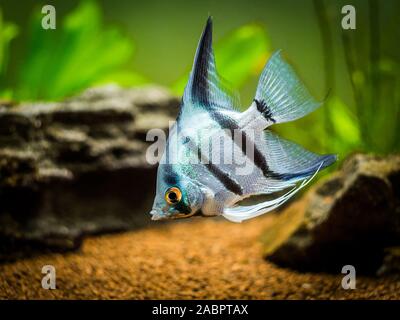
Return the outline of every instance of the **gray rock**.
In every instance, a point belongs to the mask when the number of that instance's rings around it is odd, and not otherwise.
[[[398,247],[390,247],[386,249],[385,249],[383,262],[377,273],[379,276],[383,276],[391,274],[396,274],[394,273],[400,274],[400,246]]]
[[[384,158],[358,154],[351,157],[345,161],[340,171],[315,186],[303,200],[287,209],[279,216],[273,226],[265,231],[264,237],[265,249],[265,256],[270,260],[280,265],[306,271],[327,271],[340,272],[343,265],[354,265],[359,272],[376,272],[382,262],[385,255],[385,248],[400,245],[400,156],[391,156]]]
[[[145,140],[147,131],[152,128],[167,130],[169,121],[173,120],[178,110],[179,100],[171,95],[164,89],[157,87],[147,87],[136,89],[124,89],[114,86],[108,86],[88,90],[79,96],[60,103],[26,103],[16,106],[0,106],[0,259],[7,259],[15,255],[19,248],[26,247],[30,250],[34,247],[66,249],[78,247],[83,235],[109,231],[125,230],[143,226],[150,222],[148,214],[154,194],[156,167],[147,163],[145,154],[148,144]]]

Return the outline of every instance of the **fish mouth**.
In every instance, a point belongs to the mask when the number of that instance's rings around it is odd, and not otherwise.
[[[192,212],[187,214],[182,213],[178,213],[171,215],[166,215],[154,209],[150,211],[151,216],[152,215],[151,219],[155,221],[164,220],[181,219],[185,219],[190,217],[196,214],[196,212]]]
[[[153,210],[150,211],[151,219],[152,220],[165,220],[169,218],[165,215],[164,215],[158,211],[153,209]]]

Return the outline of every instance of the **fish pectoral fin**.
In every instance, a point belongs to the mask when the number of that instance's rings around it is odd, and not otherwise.
[[[317,174],[323,165],[323,161],[321,163],[313,175],[307,179],[304,179],[301,184],[295,187],[283,195],[273,200],[269,200],[255,205],[245,206],[238,206],[230,208],[225,208],[223,212],[223,216],[228,220],[238,223],[258,216],[271,211],[275,209],[287,201],[292,197],[300,190],[306,186]]]
[[[298,77],[292,67],[281,58],[280,51],[276,51],[272,56],[267,63],[260,77],[254,101],[248,109],[242,114],[242,118],[240,122],[243,129],[257,129],[262,130],[275,123],[281,123],[295,120],[304,116],[318,108],[322,104],[314,99],[310,94],[308,90]]]

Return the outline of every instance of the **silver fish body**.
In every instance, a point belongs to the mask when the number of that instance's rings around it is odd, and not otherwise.
[[[301,146],[281,138],[266,128],[276,123],[281,123],[299,119],[322,105],[314,100],[288,64],[282,60],[279,52],[275,53],[268,62],[261,75],[254,100],[249,108],[244,112],[238,111],[240,105],[237,96],[225,88],[216,71],[215,62],[212,46],[212,23],[210,17],[200,40],[191,74],[183,96],[181,108],[175,125],[171,128],[165,149],[158,168],[156,194],[151,215],[154,220],[184,218],[199,214],[205,216],[223,215],[227,219],[237,222],[252,218],[272,210],[286,201],[302,188],[322,169],[336,161],[336,155],[320,155],[304,150]],[[236,205],[242,200],[253,195],[270,194],[289,188],[293,188],[274,199],[250,206]]]

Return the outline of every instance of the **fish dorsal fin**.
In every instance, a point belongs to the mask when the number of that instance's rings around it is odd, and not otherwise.
[[[214,54],[212,44],[212,18],[209,17],[199,42],[196,53],[191,73],[183,95],[183,108],[216,108],[231,109],[239,106],[239,100],[238,95],[228,88],[227,84],[217,73]]]

